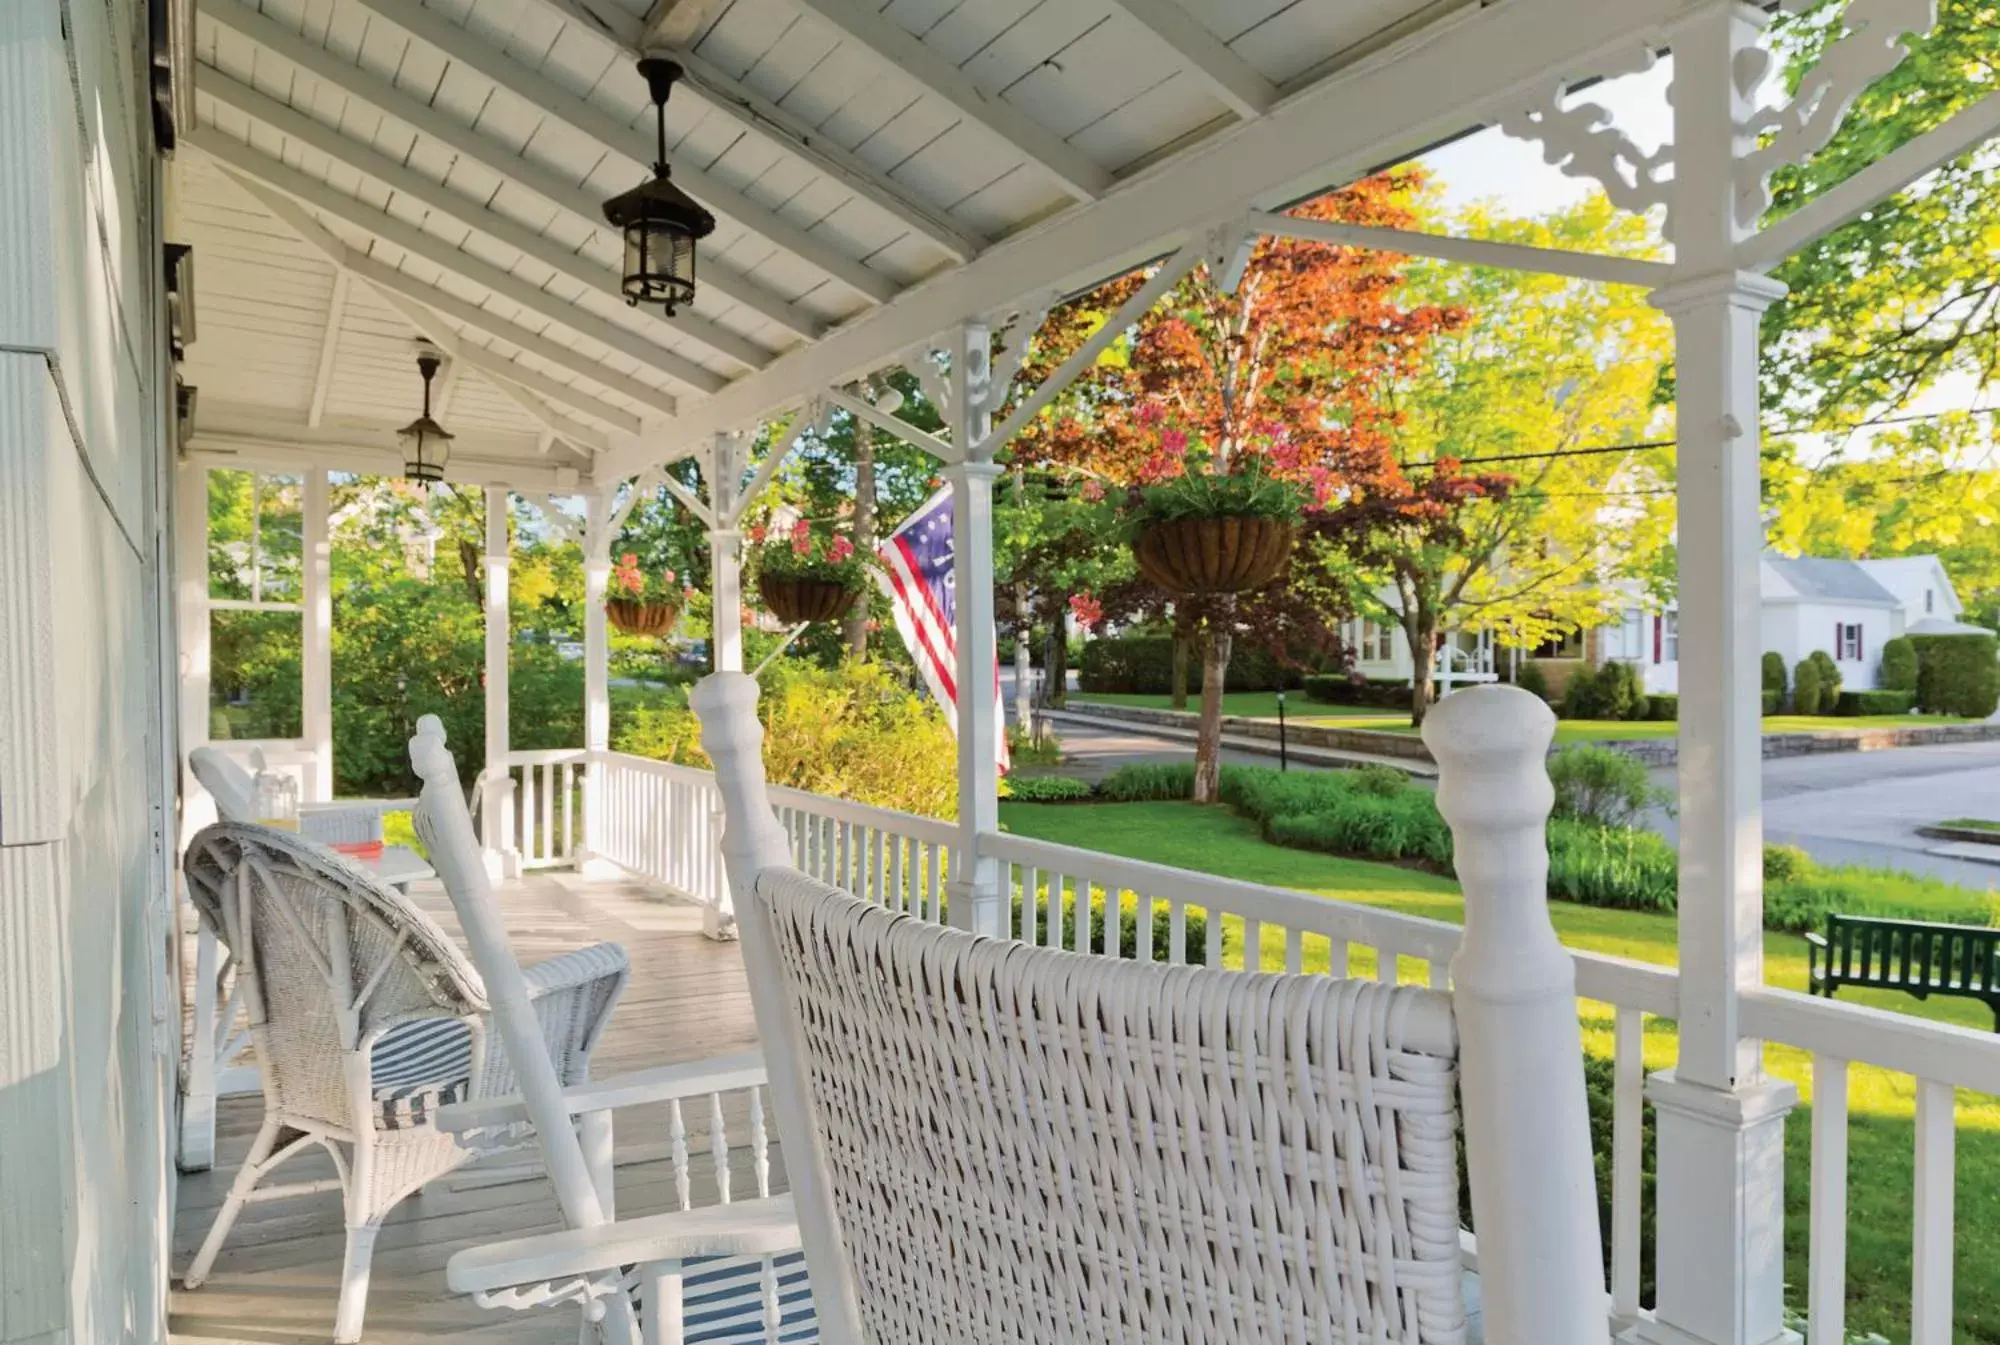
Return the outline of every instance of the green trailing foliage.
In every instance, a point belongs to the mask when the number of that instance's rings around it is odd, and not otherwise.
[[[1135,634],[1095,638],[1084,644],[1077,662],[1080,689],[1085,693],[1138,694],[1166,694],[1172,691],[1173,638],[1164,634]],[[1280,661],[1269,652],[1238,639],[1225,676],[1225,692],[1288,690],[1299,687],[1304,679],[1303,670]],[[1198,685],[1200,678],[1198,658],[1192,678]]]
[[[1231,474],[1192,471],[1144,489],[1135,519],[1141,524],[1196,518],[1248,517],[1296,519],[1308,501],[1307,491],[1299,485],[1253,470]]]
[[[1900,636],[1886,641],[1882,647],[1880,657],[1879,680],[1883,689],[1911,693],[1913,699],[1918,688],[1919,672],[1919,659],[1915,646],[1910,637]]]
[[[1993,714],[2000,701],[2000,645],[2000,638],[1990,634],[1919,635],[1909,638],[1919,663],[1915,702],[1922,712],[1980,718]]]
[[[1061,775],[1010,775],[1003,782],[1003,795],[1013,802],[1034,803],[1053,803],[1083,801],[1095,797],[1091,786],[1083,780]]]

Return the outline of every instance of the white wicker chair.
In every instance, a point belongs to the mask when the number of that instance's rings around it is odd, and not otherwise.
[[[876,908],[797,871],[764,790],[753,680],[718,674],[693,695],[726,804],[725,852],[792,1195],[609,1223],[459,1252],[446,1269],[452,1287],[489,1296],[540,1282],[637,1284],[648,1343],[722,1338],[846,1342],[1155,1341],[1327,1341],[1454,1345],[1466,1339],[1454,1141],[1462,1089],[1484,1294],[1485,1339],[1505,1345],[1603,1345],[1609,1337],[1571,966],[1548,923],[1541,838],[1551,794],[1541,764],[1553,718],[1507,687],[1461,693],[1432,713],[1444,775],[1439,798],[1458,835],[1469,913],[1452,994],[1349,980],[1137,964],[983,938]],[[681,1312],[686,1281],[716,1258],[776,1257],[799,1245],[809,1267],[817,1320],[781,1314],[766,1270],[763,1321],[736,1315],[737,1335],[705,1336]],[[615,1080],[570,1095],[485,1104],[495,1115],[522,1109],[548,1130],[579,1105],[613,1105]]]
[[[515,1073],[487,1028],[487,995],[479,976],[447,934],[407,898],[319,845],[283,831],[224,821],[197,833],[183,862],[190,897],[229,949],[260,1067],[265,1103],[264,1121],[221,1210],[184,1278],[190,1290],[203,1282],[246,1202],[339,1189],[345,1202],[346,1249],[333,1338],[344,1345],[360,1338],[373,1244],[382,1219],[405,1196],[466,1161],[470,1154],[434,1124],[438,1108],[449,1102],[515,1090]],[[529,971],[526,983],[553,1066],[568,1083],[587,1078],[588,1059],[627,977],[627,958],[617,944],[601,944],[545,961]],[[337,1177],[282,1186],[261,1185],[280,1164],[317,1143],[333,1156]]]

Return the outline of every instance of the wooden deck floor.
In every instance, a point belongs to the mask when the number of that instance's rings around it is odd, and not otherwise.
[[[700,911],[630,884],[586,882],[573,873],[553,871],[507,885],[500,895],[518,954],[525,963],[607,938],[625,944],[633,962],[632,980],[592,1065],[596,1076],[753,1048],[756,1038],[738,947],[702,937]],[[485,1309],[447,1291],[443,1267],[452,1254],[468,1246],[556,1226],[557,1210],[546,1182],[468,1167],[401,1203],[385,1223],[375,1253],[364,1340],[389,1345],[448,1336],[473,1341],[572,1343],[577,1339],[577,1315],[572,1307],[525,1314]],[[169,1304],[172,1341],[300,1343],[329,1340],[344,1236],[339,1196],[323,1195],[251,1205],[244,1213],[200,1291],[174,1290]],[[205,1234],[262,1117],[260,1096],[223,1098],[219,1111],[216,1167],[181,1178],[173,1252],[176,1280]],[[642,1214],[670,1207],[673,1174],[664,1156],[665,1117],[618,1116],[619,1213]],[[412,895],[454,933],[458,926],[440,886],[419,884]],[[317,1149],[282,1170],[282,1181],[332,1175],[332,1164]],[[705,1120],[689,1115],[689,1146],[698,1157],[709,1147]],[[736,1151],[730,1161],[739,1193],[748,1187],[747,1151]],[[704,1158],[694,1162],[697,1203],[714,1183]],[[740,1142],[742,1126],[725,1125]]]

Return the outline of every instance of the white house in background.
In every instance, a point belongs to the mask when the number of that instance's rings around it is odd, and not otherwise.
[[[1855,560],[1765,555],[1761,564],[1763,650],[1779,652],[1789,669],[1818,649],[1836,660],[1845,690],[1873,689],[1879,685],[1880,652],[1885,641],[1911,633],[1944,633],[1960,627],[1957,618],[1964,609],[1939,558],[1930,555],[1881,560]],[[1637,664],[1648,692],[1678,692],[1678,610],[1670,603],[1662,612],[1628,607],[1621,622],[1598,631],[1594,662],[1621,660]]]
[[[1815,650],[1825,650],[1841,669],[1843,689],[1872,689],[1878,685],[1880,649],[1887,640],[1907,634],[1978,630],[1958,622],[1963,606],[1940,559],[1931,555],[1881,560],[1854,560],[1766,555],[1761,562],[1763,649],[1779,652],[1790,669]],[[1634,604],[1616,622],[1574,635],[1543,652],[1554,658],[1583,658],[1596,665],[1616,660],[1637,664],[1648,693],[1678,692],[1678,610],[1673,603],[1658,611]],[[1355,654],[1354,670],[1372,680],[1409,680],[1413,668],[1407,641],[1398,625],[1359,617],[1343,625],[1342,637]],[[1491,632],[1458,631],[1446,634],[1437,667],[1441,682],[1447,662],[1460,683],[1494,680],[1495,642]],[[1378,597],[1393,608],[1394,592],[1386,589]]]

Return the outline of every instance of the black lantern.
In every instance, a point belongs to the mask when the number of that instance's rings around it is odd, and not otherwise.
[[[442,361],[436,350],[421,348],[418,353],[418,364],[424,383],[422,414],[398,432],[398,440],[405,458],[407,479],[427,485],[443,481],[449,456],[449,446],[453,436],[431,417],[431,385]]]
[[[672,183],[665,150],[664,110],[673,84],[684,73],[677,63],[660,57],[639,60],[638,69],[646,79],[656,111],[657,157],[653,179],[604,203],[606,220],[622,231],[625,245],[622,290],[629,304],[657,303],[671,316],[681,304],[691,302],[695,294],[696,241],[714,231],[715,217]]]

